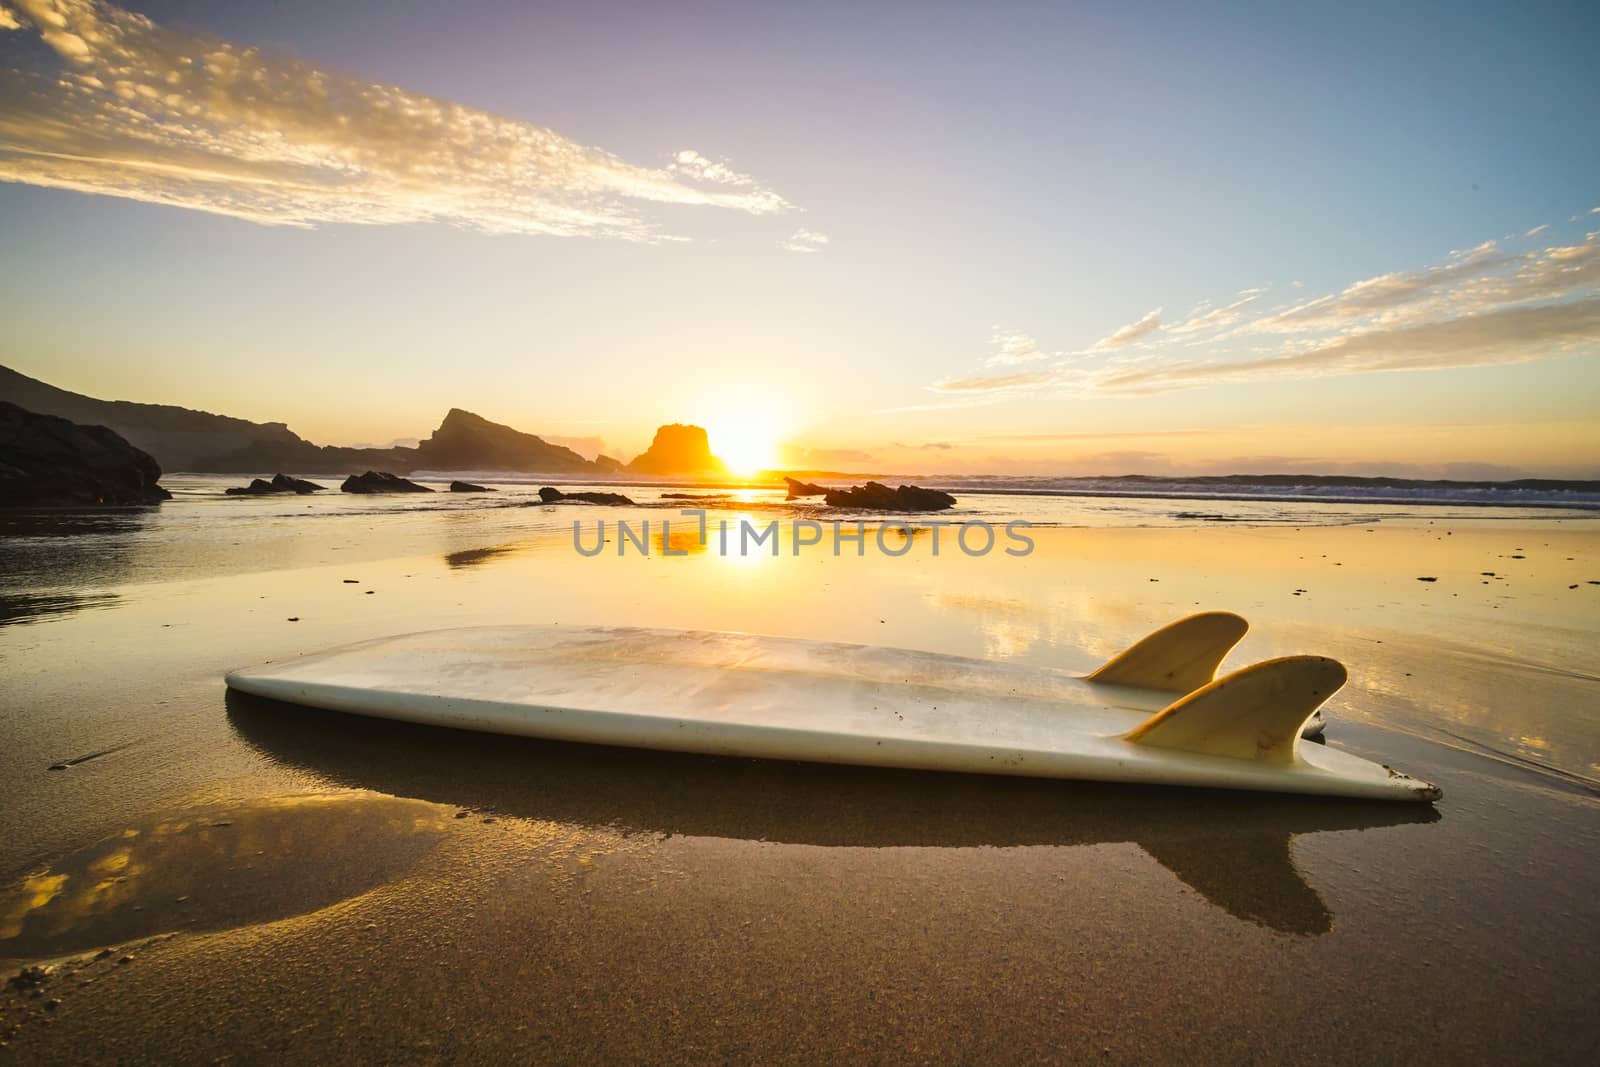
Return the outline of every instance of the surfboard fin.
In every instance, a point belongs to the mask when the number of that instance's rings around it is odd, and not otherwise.
[[[1303,723],[1348,679],[1346,669],[1336,660],[1317,656],[1299,655],[1263,661],[1222,677],[1173,702],[1123,736],[1130,742],[1191,752],[1285,764],[1293,762]]]
[[[1093,682],[1150,688],[1180,693],[1189,693],[1211,682],[1221,661],[1246,633],[1249,624],[1241,617],[1227,612],[1205,612],[1192,615],[1159,629],[1112,659],[1085,678]]]

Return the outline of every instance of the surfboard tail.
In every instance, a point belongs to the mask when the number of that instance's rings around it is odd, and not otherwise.
[[[1123,736],[1130,742],[1182,751],[1255,760],[1282,765],[1293,763],[1302,728],[1315,711],[1345,683],[1348,674],[1340,662],[1321,656],[1298,655],[1263,661],[1226,675],[1178,699]]]
[[[1115,657],[1086,677],[1087,681],[1155,689],[1183,694],[1190,693],[1212,682],[1220,662],[1248,631],[1248,623],[1241,616],[1227,612],[1205,612],[1192,615],[1159,629]]]

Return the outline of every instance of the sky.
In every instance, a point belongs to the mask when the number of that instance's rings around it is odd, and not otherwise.
[[[454,405],[593,453],[631,457],[664,421],[708,425],[714,449],[797,467],[906,473],[1157,474],[1300,472],[1441,477],[1600,476],[1600,5],[1576,4],[806,4],[199,2],[0,1],[0,363],[74,391],[281,422],[320,444],[381,443],[425,436]]]

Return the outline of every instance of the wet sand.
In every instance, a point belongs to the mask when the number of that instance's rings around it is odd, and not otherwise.
[[[347,516],[304,536],[244,523],[214,537],[281,546],[283,566],[183,568],[166,539],[130,534],[83,566],[117,568],[115,577],[14,583],[0,642],[7,691],[0,723],[0,953],[11,976],[40,963],[53,970],[0,992],[0,1056],[20,1062],[402,1062],[571,1060],[1174,1061],[1591,1061],[1600,1049],[1590,963],[1600,939],[1600,640],[1600,531],[1593,520],[1482,515],[1327,526],[1240,523],[1038,530],[1032,557],[786,557],[577,558],[562,515],[501,515]],[[1255,627],[1224,668],[1297,650],[1341,657],[1352,680],[1330,705],[1329,743],[1442,784],[1437,807],[928,774],[678,756],[485,737],[330,716],[224,693],[223,670],[370,636],[441,626],[514,622],[619,623],[737,629],[879,643],[1085,669],[1156,626],[1197,607],[1239,610]]]

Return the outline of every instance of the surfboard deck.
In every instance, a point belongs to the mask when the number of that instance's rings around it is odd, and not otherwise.
[[[513,626],[442,630],[384,638],[229,673],[226,684],[245,693],[322,709],[449,727],[549,739],[722,755],[940,770],[1428,801],[1440,795],[1436,787],[1343,752],[1299,741],[1299,728],[1343,678],[1343,667],[1315,656],[1259,664],[1190,692],[1092,680],[1063,671],[909,650],[736,633],[615,627]],[[1328,689],[1303,711],[1285,710],[1285,685],[1291,692],[1313,685]],[[1253,756],[1219,755],[1206,747],[1230,752],[1241,746]],[[1263,707],[1282,720],[1269,730]],[[1329,688],[1327,663],[1339,670]],[[1257,696],[1247,708],[1234,695]],[[1142,727],[1149,737],[1129,740]]]

